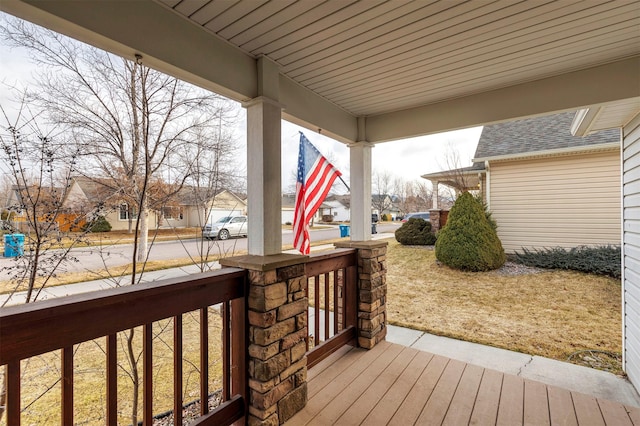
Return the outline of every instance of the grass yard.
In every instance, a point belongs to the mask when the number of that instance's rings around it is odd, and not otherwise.
[[[570,271],[545,271],[533,273],[526,267],[524,273],[512,274],[504,270],[482,273],[460,272],[437,263],[432,248],[402,245],[390,239],[387,258],[388,284],[387,310],[389,323],[425,331],[430,333],[565,361],[574,352],[586,349],[621,353],[621,285],[620,280]],[[621,374],[620,365],[615,365],[613,372]]]

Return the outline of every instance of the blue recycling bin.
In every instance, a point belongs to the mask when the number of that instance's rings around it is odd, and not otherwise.
[[[339,225],[340,231],[340,237],[346,237],[350,236],[350,226],[348,225]]]
[[[16,257],[24,255],[24,244],[25,238],[24,234],[6,234],[4,240],[4,257]]]

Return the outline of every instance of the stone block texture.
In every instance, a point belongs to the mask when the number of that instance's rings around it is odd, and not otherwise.
[[[249,425],[279,425],[288,420],[306,405],[307,397],[306,377],[307,369],[306,342],[307,330],[306,314],[308,307],[308,300],[305,293],[306,287],[306,278],[303,264],[281,267],[267,271],[251,271],[249,278],[248,322],[249,328]]]
[[[378,243],[366,248],[358,248],[358,346],[369,349],[385,338],[387,330],[386,323],[386,299],[387,295],[386,274],[386,257],[387,247],[386,243]]]

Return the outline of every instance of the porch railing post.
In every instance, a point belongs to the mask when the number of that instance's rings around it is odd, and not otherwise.
[[[357,312],[358,346],[368,349],[373,348],[376,344],[385,339],[387,330],[386,323],[386,297],[387,293],[386,276],[386,259],[387,243],[378,241],[353,241],[349,242],[339,242],[334,245],[339,248],[357,248],[358,265],[357,278]]]
[[[248,269],[249,287],[247,305],[246,326],[248,337],[247,358],[248,370],[246,379],[248,386],[248,412],[247,425],[276,425],[284,423],[305,406],[307,401],[307,363],[306,348],[308,299],[305,292],[306,286],[305,264],[309,257],[289,254],[278,254],[266,256],[249,255],[223,259],[219,262],[224,266]]]

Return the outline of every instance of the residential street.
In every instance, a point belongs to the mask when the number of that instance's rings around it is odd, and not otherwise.
[[[222,241],[208,241],[204,242],[194,239],[182,241],[174,241],[158,242],[153,245],[150,252],[149,260],[165,260],[195,256],[207,249],[212,256],[220,254],[231,256],[234,252],[245,251],[247,247],[247,238],[241,238]],[[72,250],[73,256],[79,261],[70,263],[65,272],[97,271],[109,267],[114,267],[130,263],[132,252],[132,245],[124,244],[91,248],[80,248]],[[39,296],[38,300],[110,288],[117,286],[113,280],[97,280],[94,281],[48,288]],[[197,267],[191,266],[144,273],[144,281],[150,281],[164,279],[199,272]],[[340,238],[340,231],[338,225],[327,229],[311,230],[311,236],[312,244],[333,240]],[[378,224],[378,233],[373,238],[386,237],[391,237],[393,233],[401,224],[397,222]],[[15,260],[11,258],[0,258],[0,279],[7,279],[8,274],[4,268],[11,266]],[[20,304],[24,295],[16,293],[7,304],[8,296],[0,295],[0,306],[7,305]],[[291,230],[283,230],[283,246],[291,245],[293,234]],[[213,261],[212,265],[215,269],[217,263]]]

